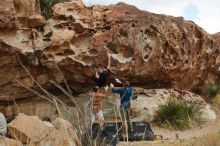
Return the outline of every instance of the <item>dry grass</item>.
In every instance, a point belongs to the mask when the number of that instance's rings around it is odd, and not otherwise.
[[[220,144],[219,137],[220,139],[219,134],[220,133],[211,133],[207,134],[207,136],[203,136],[202,138],[195,139],[192,144],[194,146],[219,146]]]
[[[58,71],[60,72],[67,87],[68,91],[65,90],[62,86],[57,83],[53,81],[50,82],[59,90],[68,98],[69,98],[76,108],[76,110],[73,110],[69,108],[68,107],[65,103],[56,96],[44,89],[35,79],[27,68],[21,61],[18,54],[17,53],[17,57],[20,64],[27,73],[32,80],[41,91],[42,92],[38,92],[32,89],[19,80],[15,80],[18,84],[19,85],[25,88],[39,97],[55,105],[59,114],[59,117],[69,121],[72,124],[73,128],[76,132],[80,141],[80,145],[91,145],[92,141],[92,134],[91,136],[89,132],[92,126],[87,123],[91,123],[91,120],[87,121],[84,118],[88,115],[87,110],[82,103],[73,97],[70,91],[70,89],[66,82],[66,81],[62,73],[57,66]]]
[[[122,142],[117,145],[118,146],[219,146],[220,144],[219,133],[209,133],[205,136],[203,136],[199,138],[195,138],[188,140],[171,140],[155,141],[143,142],[145,141],[137,142]]]

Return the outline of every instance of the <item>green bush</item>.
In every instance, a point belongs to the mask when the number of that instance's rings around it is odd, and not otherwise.
[[[41,12],[42,15],[47,19],[49,19],[51,16],[51,11],[50,11],[53,5],[54,5],[61,2],[63,0],[40,0]]]
[[[189,103],[185,102],[184,104],[183,102],[184,106],[186,113],[187,111],[188,117],[191,122],[190,122],[191,124],[195,122],[200,122],[201,120],[201,114],[202,116],[201,107],[197,104],[193,103]]]
[[[208,102],[212,102],[214,98],[215,98],[217,94],[220,94],[220,84],[210,82],[206,84],[205,83],[204,90],[204,99]]]
[[[182,130],[190,127],[194,124],[200,121],[201,113],[201,108],[196,104],[190,103],[174,100],[169,100],[165,105],[161,105],[158,110],[157,115],[155,118],[155,122],[159,125],[163,126],[170,129],[170,128]]]

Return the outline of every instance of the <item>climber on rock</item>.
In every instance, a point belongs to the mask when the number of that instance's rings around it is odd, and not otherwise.
[[[106,93],[108,89],[107,80],[110,76],[111,72],[110,69],[111,63],[110,54],[108,54],[108,63],[107,68],[103,70],[103,71],[99,73],[97,70],[95,74],[95,80],[96,84],[99,88],[103,88],[102,87],[106,90]]]
[[[132,122],[130,116],[131,100],[132,92],[132,88],[130,87],[130,83],[128,81],[124,81],[123,83],[123,87],[115,88],[113,84],[111,83],[110,85],[112,89],[112,92],[115,93],[119,93],[120,95],[120,112],[122,120],[123,126],[123,131],[125,134],[125,129],[128,122],[128,127],[130,131],[133,131],[133,127]]]
[[[182,96],[183,96],[189,93],[187,90],[182,89],[174,88],[174,91],[176,91]]]

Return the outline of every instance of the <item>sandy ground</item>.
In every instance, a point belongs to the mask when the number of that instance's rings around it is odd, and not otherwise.
[[[174,142],[178,140],[179,141],[192,141],[192,140],[201,138],[202,139],[207,137],[207,135],[214,134],[214,133],[218,135],[220,134],[220,112],[218,112],[217,115],[217,119],[214,121],[210,121],[201,126],[200,126],[190,129],[182,131],[173,131],[167,130],[163,128],[160,128],[156,126],[152,125],[152,128],[155,134],[157,135],[161,135],[163,136],[163,140],[154,141],[142,142],[121,142],[116,146],[140,146],[155,145],[153,144],[158,145],[158,143],[164,143],[162,144],[166,146],[170,145],[168,143]],[[220,137],[218,137],[218,142],[217,146],[220,146]],[[212,143],[211,145],[208,146],[212,146]]]

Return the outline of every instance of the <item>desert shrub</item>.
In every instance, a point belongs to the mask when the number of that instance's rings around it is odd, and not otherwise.
[[[201,108],[198,104],[194,103],[183,102],[184,106],[182,106],[186,109],[183,109],[187,112],[189,123],[192,125],[194,122],[195,124],[201,122],[201,114],[202,116]]]
[[[49,19],[51,16],[51,11],[50,11],[53,5],[54,5],[61,2],[63,0],[40,0],[41,12],[42,15],[47,19]]]
[[[206,84],[205,84],[203,92],[204,92],[204,99],[208,102],[212,102],[215,97],[219,94],[220,94],[220,84],[215,83],[211,82],[210,82]]]
[[[192,124],[196,123],[200,121],[201,113],[201,108],[197,104],[191,103],[175,100],[169,100],[165,105],[161,105],[158,110],[157,115],[155,118],[155,122],[159,124],[157,125],[161,125],[167,128],[170,128],[182,130],[188,128],[192,126]]]

